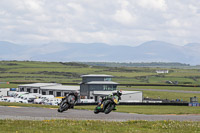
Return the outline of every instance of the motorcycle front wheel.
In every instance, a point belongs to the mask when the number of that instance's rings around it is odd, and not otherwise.
[[[113,109],[114,108],[114,104],[110,103],[108,103],[108,104],[105,108],[104,112],[105,114],[109,114]]]
[[[64,111],[68,110],[69,106],[69,104],[66,104],[68,103],[64,100],[63,100],[60,105],[59,110],[58,108],[58,112],[62,112],[61,113]]]

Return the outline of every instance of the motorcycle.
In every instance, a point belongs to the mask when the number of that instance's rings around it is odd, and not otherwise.
[[[121,92],[118,91],[117,93],[113,93],[113,95],[102,98],[102,100],[97,106],[94,110],[94,113],[97,114],[100,112],[104,112],[105,114],[109,114],[112,110],[116,110],[115,108],[118,103],[119,105],[119,100],[121,100]]]
[[[72,92],[68,94],[63,98],[62,99],[62,100],[59,105],[58,112],[62,113],[62,112],[67,110],[71,108],[74,108],[75,103],[76,105],[77,100],[78,96],[77,98],[77,93]]]

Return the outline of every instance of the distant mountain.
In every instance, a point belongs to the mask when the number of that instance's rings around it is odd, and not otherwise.
[[[102,43],[89,43],[91,44],[78,43],[53,42],[50,43],[32,46],[30,45],[26,46],[3,41],[0,41],[0,60],[26,60],[45,61],[49,61],[66,62],[70,61],[87,62],[177,62],[190,64],[195,65],[200,64],[200,52],[198,51],[200,48],[200,43],[191,43],[184,46],[180,46],[160,41],[149,41],[135,47],[127,46],[113,46]]]
[[[177,62],[179,60],[184,60],[184,58],[180,59],[180,55],[181,56],[183,55],[182,50],[182,48],[178,46],[168,43],[157,41],[149,41],[151,42],[146,42],[134,48],[134,55],[136,59],[137,62],[143,61],[146,62],[155,62],[153,61],[160,62]]]
[[[29,49],[33,48],[30,46],[25,46],[12,43],[4,41],[0,41],[0,60],[29,60],[30,58],[30,53],[26,53],[30,50]]]

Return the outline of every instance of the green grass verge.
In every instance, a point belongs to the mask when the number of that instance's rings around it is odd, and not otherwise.
[[[119,105],[115,108],[117,108],[116,112],[124,112],[128,113],[145,114],[153,115],[160,114],[174,114],[178,115],[185,114],[200,114],[200,107],[196,107],[182,106],[158,106],[142,105],[136,105],[138,106],[132,105]],[[97,106],[75,106],[75,109],[80,109],[95,110],[93,109]]]
[[[184,87],[170,86],[134,86],[130,87],[122,86],[118,86],[118,89],[122,88],[126,88],[128,90],[135,89],[139,89],[137,90],[142,89],[151,89],[166,90],[176,90],[191,91],[200,91],[200,87]]]
[[[142,91],[143,93],[143,97],[155,98],[166,99],[172,100],[181,99],[184,101],[190,102],[188,101],[190,101],[190,97],[195,97],[193,96],[200,97],[200,94],[198,93],[199,94],[195,93],[181,93],[171,92],[167,92],[151,91]]]
[[[35,104],[29,104],[21,103],[7,102],[0,102],[0,106],[15,106],[28,107],[36,107],[49,108],[58,108],[58,106],[47,105]]]
[[[200,107],[196,107],[182,106],[129,106],[119,105],[121,106],[117,106],[117,112],[124,112],[140,114],[154,114],[152,115],[157,114],[174,114],[178,115],[185,114],[200,114]]]
[[[108,133],[106,132],[113,133],[136,133],[134,132],[141,133],[161,133],[165,132],[176,133],[189,133],[200,132],[200,122],[191,122],[187,121],[183,122],[175,121],[138,121],[116,122],[97,121],[87,120],[82,121],[68,120],[48,120],[38,121],[18,120],[0,120],[0,127],[1,131],[0,132],[4,132],[27,133],[32,132],[36,133],[40,132],[44,133],[55,132],[78,133]]]
[[[182,106],[158,106],[140,105],[118,105],[117,108],[116,112],[136,113],[139,114],[178,114],[200,114],[200,107],[196,107]],[[15,106],[30,107],[34,107],[51,108],[58,108],[58,106],[45,105],[35,104],[30,104],[16,103],[0,102],[0,106]],[[75,106],[75,109],[94,110],[96,106],[92,105],[94,106]]]

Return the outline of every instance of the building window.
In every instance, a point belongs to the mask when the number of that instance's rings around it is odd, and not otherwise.
[[[104,78],[104,81],[111,81],[111,78]]]
[[[42,95],[46,95],[46,92],[44,91],[42,91]]]
[[[23,92],[24,90],[24,88],[20,88],[20,91]]]
[[[58,92],[56,93],[58,97],[61,96],[61,92]]]
[[[103,90],[108,91],[113,91],[114,89],[113,85],[103,85]]]
[[[98,97],[96,96],[95,96],[95,100],[96,102]]]
[[[27,92],[31,93],[30,92],[30,88],[27,88]]]
[[[49,95],[53,95],[53,91],[49,91]]]
[[[33,93],[38,93],[38,91],[39,90],[35,89],[34,88]]]

